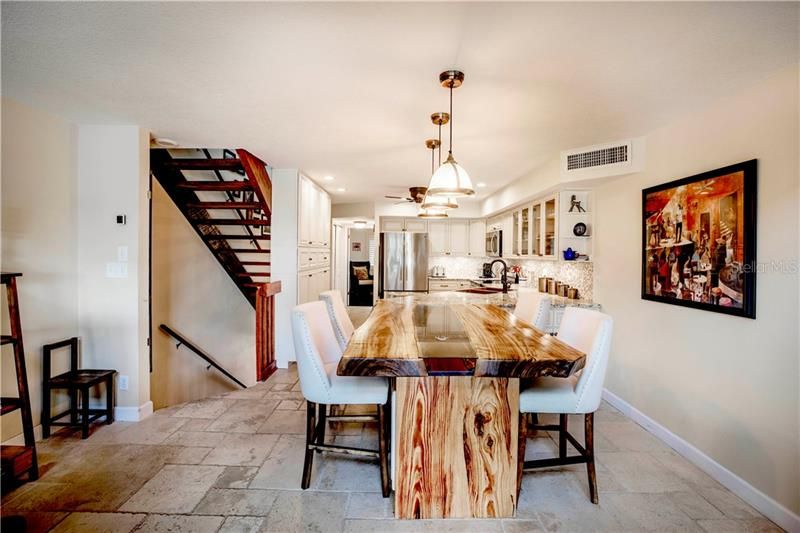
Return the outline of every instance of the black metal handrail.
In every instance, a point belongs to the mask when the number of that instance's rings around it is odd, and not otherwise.
[[[221,366],[209,356],[195,346],[182,336],[164,324],[160,324],[159,328],[161,331],[169,335],[178,341],[176,347],[179,347],[183,344],[193,352],[209,364],[208,369],[213,366],[215,368],[228,378],[233,381],[242,388],[248,388],[245,384],[240,381]]]

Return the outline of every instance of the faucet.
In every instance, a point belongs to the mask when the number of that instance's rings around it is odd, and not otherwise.
[[[495,259],[497,260],[492,261],[490,265],[490,270],[492,270],[495,263],[499,263],[503,266],[503,270],[501,276],[502,292],[507,295],[510,285],[507,274],[508,270],[508,266],[504,260],[500,259]]]

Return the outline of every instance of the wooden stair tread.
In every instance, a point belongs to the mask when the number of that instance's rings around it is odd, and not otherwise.
[[[267,219],[196,219],[191,222],[198,225],[210,225],[223,226],[227,225],[248,226],[269,226],[271,222]]]
[[[271,240],[271,235],[249,235],[243,234],[235,235],[213,234],[203,235],[203,240]]]
[[[270,253],[270,249],[244,249],[229,248],[225,249],[221,249],[215,250],[215,252],[234,253]]]
[[[0,397],[0,415],[4,415],[8,413],[12,412],[21,407],[21,400],[16,397]]]
[[[258,266],[258,265],[265,266],[271,266],[271,262],[267,261],[241,261],[239,262],[241,265]]]
[[[177,158],[162,163],[165,167],[184,170],[231,170],[235,171],[244,170],[240,159],[226,158],[222,159],[218,158],[183,158],[185,159]]]
[[[0,345],[11,344],[15,343],[16,339],[11,335],[2,335],[0,339]]]
[[[240,277],[260,277],[269,276],[272,274],[269,272],[245,272],[241,273],[237,273],[236,275]]]
[[[224,202],[226,201],[218,202],[209,201],[207,202],[201,202],[187,203],[186,206],[191,209],[236,209],[257,210],[259,211],[263,209],[261,204],[256,202],[236,202],[232,201]]]
[[[247,181],[226,181],[222,182],[216,181],[186,181],[175,185],[176,188],[185,190],[200,191],[247,191],[252,190],[252,185]]]
[[[18,477],[31,469],[35,455],[35,450],[34,446],[20,446],[4,445],[0,447],[0,468],[3,473],[14,477]]]

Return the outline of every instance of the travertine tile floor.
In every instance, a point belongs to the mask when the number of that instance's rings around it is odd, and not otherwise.
[[[590,504],[583,465],[525,474],[516,519],[501,520],[396,521],[392,517],[392,500],[381,498],[378,464],[330,454],[316,455],[311,489],[299,490],[303,456],[305,407],[294,367],[274,374],[267,382],[254,387],[161,410],[141,422],[97,426],[89,439],[82,441],[77,433],[64,430],[39,445],[42,478],[2,496],[2,515],[24,515],[31,531],[53,531],[291,532],[446,532],[625,531],[781,531],[774,524],[606,403],[595,416],[600,505]],[[329,437],[345,444],[377,447],[377,431],[373,425],[340,424],[329,429]],[[542,432],[528,442],[527,457],[543,457],[557,453],[552,435]],[[579,418],[570,424],[582,440]]]

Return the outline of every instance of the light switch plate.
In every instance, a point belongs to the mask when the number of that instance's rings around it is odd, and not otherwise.
[[[129,377],[126,375],[120,375],[118,379],[118,384],[119,390],[123,391],[127,391],[129,387]]]
[[[114,262],[106,263],[106,278],[128,278],[128,267],[127,263]]]

